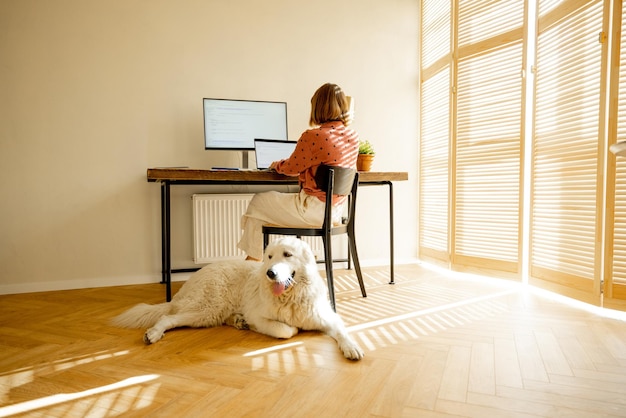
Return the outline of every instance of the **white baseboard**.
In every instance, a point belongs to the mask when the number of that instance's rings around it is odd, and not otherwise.
[[[161,279],[161,274],[156,275],[132,276],[114,277],[70,280],[43,282],[39,282],[12,284],[0,284],[0,295],[28,293],[81,289],[143,284],[159,283]]]

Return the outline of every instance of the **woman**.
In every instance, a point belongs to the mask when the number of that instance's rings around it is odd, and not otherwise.
[[[316,91],[311,100],[311,112],[309,124],[315,127],[304,132],[301,136],[292,155],[286,159],[272,163],[271,168],[281,174],[299,177],[300,193],[284,193],[273,191],[256,194],[251,201],[246,212],[242,218],[243,235],[238,245],[247,255],[247,259],[262,260],[263,247],[262,224],[278,224],[289,227],[318,227],[322,225],[324,216],[325,193],[316,186],[315,175],[317,168],[322,164],[345,167],[355,168],[358,154],[359,140],[358,135],[354,130],[347,128],[351,120],[348,100],[341,88],[334,84],[326,83]],[[338,221],[343,213],[341,202],[337,201],[333,215]]]

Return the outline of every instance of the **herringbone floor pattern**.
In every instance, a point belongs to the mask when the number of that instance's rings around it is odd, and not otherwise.
[[[108,325],[109,318],[138,302],[162,302],[164,291],[160,284],[0,296],[0,416],[59,417],[223,417],[561,417],[603,417],[626,416],[626,322],[548,298],[507,281],[457,278],[416,265],[397,267],[395,287],[388,285],[387,268],[365,269],[368,298],[361,298],[352,271],[337,271],[337,309],[367,354],[359,363],[344,359],[332,338],[316,333],[302,333],[289,340],[279,340],[227,327],[211,329],[182,329],[171,331],[158,343],[147,347],[141,340],[142,331],[117,329]]]

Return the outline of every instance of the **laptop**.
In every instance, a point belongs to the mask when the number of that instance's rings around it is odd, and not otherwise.
[[[265,139],[255,139],[254,142],[257,170],[268,170],[272,162],[284,159],[290,157],[294,150],[297,142],[293,141]]]

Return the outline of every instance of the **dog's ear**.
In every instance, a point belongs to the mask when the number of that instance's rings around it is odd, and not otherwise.
[[[297,247],[298,252],[307,266],[311,265],[316,264],[315,257],[308,243],[300,239],[296,239],[293,244]]]

